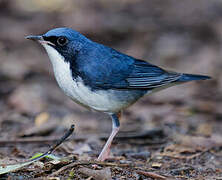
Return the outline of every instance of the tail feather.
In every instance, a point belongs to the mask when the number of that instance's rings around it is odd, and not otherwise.
[[[179,82],[185,82],[197,80],[202,80],[211,79],[211,77],[202,75],[187,74],[182,74],[181,77],[176,81]]]

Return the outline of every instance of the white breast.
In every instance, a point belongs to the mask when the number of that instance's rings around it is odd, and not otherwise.
[[[114,98],[115,94],[115,91],[111,90],[106,91],[102,90],[96,91],[92,91],[89,87],[85,86],[81,78],[76,79],[78,80],[73,80],[70,68],[70,66],[69,62],[64,62],[64,57],[59,54],[54,48],[46,44],[42,44],[46,50],[49,56],[51,62],[53,66],[54,73],[58,84],[65,94],[71,98],[76,102],[83,105],[99,111],[111,112],[115,112],[120,110],[121,109],[125,106],[127,106],[126,102],[118,100]]]

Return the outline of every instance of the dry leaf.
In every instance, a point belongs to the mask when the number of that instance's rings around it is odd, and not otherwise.
[[[154,168],[160,168],[162,165],[162,163],[154,162],[154,164],[153,162],[151,166]]]
[[[35,119],[35,125],[38,127],[47,122],[50,116],[47,112],[42,112],[44,113],[40,113]]]

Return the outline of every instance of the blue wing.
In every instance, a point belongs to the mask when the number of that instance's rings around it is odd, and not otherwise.
[[[77,59],[77,63],[73,72],[78,72],[77,74],[82,78],[85,84],[90,86],[93,89],[123,89],[121,90],[130,89],[140,89],[149,90],[167,85],[174,82],[180,82],[180,79],[184,79],[184,74],[173,72],[169,72],[159,67],[142,60],[139,60],[121,53],[111,48],[97,44],[95,47],[95,45],[91,47],[87,47],[87,50],[84,51],[88,53],[82,54]]]
[[[133,64],[133,69],[131,73],[126,78],[127,83],[128,81],[128,88],[152,89],[160,87],[176,81],[181,77],[181,74],[173,72],[168,72],[159,67],[156,66],[141,60],[135,60],[135,62]]]

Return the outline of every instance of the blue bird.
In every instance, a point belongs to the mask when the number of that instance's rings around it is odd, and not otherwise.
[[[44,34],[39,36],[26,36],[27,39],[38,41],[46,50],[52,64],[56,81],[65,94],[77,103],[91,109],[109,114],[112,120],[112,131],[97,160],[104,161],[108,157],[112,141],[119,130],[120,125],[119,120],[121,111],[134,103],[143,96],[171,86],[195,80],[200,80],[211,79],[207,76],[180,73],[167,71],[157,66],[136,58],[127,55],[117,51],[114,49],[92,41],[76,31],[69,28],[57,28],[51,30]]]

